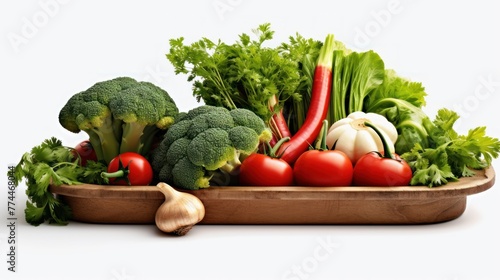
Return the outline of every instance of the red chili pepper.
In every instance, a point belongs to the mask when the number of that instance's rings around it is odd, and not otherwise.
[[[273,147],[283,138],[288,138],[292,136],[286,119],[283,114],[283,110],[282,109],[271,116],[269,122],[269,126],[272,132],[272,138],[269,144]],[[275,111],[275,106],[278,102],[278,98],[275,94],[269,101],[269,107],[270,111]]]
[[[355,164],[353,172],[353,184],[360,186],[405,186],[409,185],[413,175],[412,169],[407,162],[403,160],[396,154],[391,154],[386,140],[377,128],[372,123],[365,122],[365,125],[373,129],[381,139],[384,147],[384,155],[375,151],[362,156]]]
[[[321,129],[323,120],[327,117],[333,77],[332,76],[333,57],[334,47],[334,36],[330,34],[326,37],[325,42],[320,51],[314,74],[314,78],[312,86],[311,99],[307,114],[304,123],[299,129],[291,138],[292,139],[282,145],[279,153],[283,153],[281,158],[291,164],[293,164],[301,154],[307,150],[310,145],[314,142]]]

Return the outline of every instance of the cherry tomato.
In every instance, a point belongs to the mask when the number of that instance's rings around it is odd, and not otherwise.
[[[145,157],[137,153],[131,152],[125,152],[112,159],[108,165],[107,172],[103,172],[101,175],[106,178],[109,178],[109,183],[115,185],[148,185],[152,182],[153,176],[153,171],[151,165]]]
[[[81,142],[75,146],[74,152],[75,157],[80,158],[80,165],[82,166],[86,166],[88,160],[95,161],[97,161],[97,158],[95,150],[94,150],[92,145],[89,140],[86,140]]]
[[[384,157],[379,152],[370,152],[359,159],[354,167],[353,182],[354,185],[363,186],[405,186],[409,185],[413,175],[412,170],[408,163],[400,158],[398,155],[394,154],[394,158]]]
[[[347,186],[351,185],[353,173],[353,169],[352,162],[346,154],[338,150],[308,150],[299,156],[293,167],[295,182],[297,185],[312,186]]]
[[[239,185],[256,186],[289,186],[293,184],[293,171],[291,166],[285,161],[281,159],[272,157],[263,154],[255,153],[245,159],[240,166],[239,181]]]

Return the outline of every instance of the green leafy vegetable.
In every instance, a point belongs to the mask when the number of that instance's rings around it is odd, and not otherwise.
[[[206,105],[219,106],[229,109],[242,108],[251,110],[264,120],[271,129],[276,140],[290,135],[289,129],[282,113],[284,102],[291,99],[300,100],[301,96],[297,91],[302,80],[295,53],[284,54],[283,46],[275,47],[265,46],[273,37],[274,33],[270,28],[270,24],[263,24],[253,31],[256,39],[245,33],[241,34],[238,41],[232,44],[227,44],[221,41],[213,41],[205,37],[189,45],[185,44],[183,37],[170,40],[170,49],[166,57],[174,66],[176,74],[182,73],[188,75],[188,81],[193,83],[193,94],[198,101],[203,100]],[[315,56],[312,50],[310,55]]]
[[[372,51],[364,52],[360,53],[347,50],[340,49],[334,51],[333,76],[333,85],[331,103],[328,118],[329,122],[332,123],[344,118],[351,113],[357,111],[362,111],[364,99],[384,81],[384,63],[378,54]]]
[[[411,81],[397,75],[395,71],[391,69],[386,69],[383,83],[364,99],[364,110],[380,114],[386,117],[389,121],[395,125],[399,135],[395,145],[396,153],[402,154],[411,150],[417,143],[425,148],[429,146],[428,135],[429,131],[432,127],[432,123],[428,116],[423,112],[422,108],[425,104],[425,96],[427,95],[424,88],[421,83]]]
[[[439,186],[463,177],[473,176],[475,173],[472,169],[482,169],[488,167],[491,163],[493,159],[498,157],[500,150],[500,140],[487,136],[485,127],[479,127],[472,129],[465,135],[460,135],[453,129],[453,125],[459,117],[457,113],[447,109],[440,109],[433,123],[433,126],[429,128],[430,146],[426,148],[417,143],[410,151],[400,156],[407,161],[415,172],[411,184],[414,185],[427,185],[430,187]]]
[[[22,180],[26,179],[27,188],[26,193],[28,197],[27,206],[25,212],[25,218],[28,223],[36,226],[46,221],[50,223],[62,224],[66,224],[71,216],[71,210],[65,203],[54,196],[49,190],[50,185],[59,185],[66,184],[71,185],[76,184],[87,183],[106,184],[106,180],[101,178],[100,173],[106,170],[106,166],[102,163],[91,161],[87,161],[85,168],[79,164],[80,160],[73,152],[73,148],[63,146],[61,141],[53,137],[44,141],[39,145],[32,148],[31,151],[24,154],[14,170],[15,183],[16,188]]]

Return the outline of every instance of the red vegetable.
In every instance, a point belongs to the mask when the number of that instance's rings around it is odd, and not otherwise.
[[[95,161],[97,161],[97,158],[95,150],[94,150],[92,145],[89,140],[85,140],[76,145],[74,149],[75,157],[79,157],[80,159],[80,165],[82,166],[86,166],[88,160]]]
[[[296,185],[313,186],[347,186],[351,185],[353,173],[352,163],[345,153],[337,150],[329,150],[325,151],[315,150],[310,150],[303,153],[296,161],[293,169],[295,182]]]
[[[328,111],[332,84],[332,68],[333,62],[334,36],[330,34],[326,38],[325,42],[320,51],[314,74],[310,104],[308,110],[304,123],[299,129],[291,138],[291,140],[283,144],[280,148],[280,153],[284,153],[281,158],[291,164],[293,164],[301,154],[307,150],[310,145],[314,142],[321,129],[322,123],[326,116]]]
[[[326,146],[326,136],[328,128],[328,123],[325,119],[323,122],[323,129],[318,139],[319,146],[317,144],[316,149],[309,150],[301,154],[294,164],[293,170],[295,183],[296,185],[315,186],[347,186],[351,185],[353,174],[353,165],[351,160],[344,152],[337,150],[329,150]]]
[[[109,183],[115,185],[148,185],[152,182],[153,176],[153,171],[151,166],[147,159],[138,153],[130,152],[125,152],[112,159],[108,166],[107,172],[104,172],[100,175],[104,178],[109,178]]]
[[[290,165],[285,161],[279,158],[273,158],[267,155],[258,153],[254,153],[244,160],[240,166],[239,183],[240,185],[251,186],[289,186],[293,184],[293,171]]]
[[[272,139],[269,144],[273,147],[277,144],[277,142],[284,138],[288,138],[292,136],[292,135],[288,126],[287,121],[283,114],[283,110],[282,109],[276,113],[272,115],[271,119],[269,121],[269,127],[272,132]],[[278,99],[275,94],[270,100],[269,108],[272,112],[275,110],[274,106],[278,103]]]
[[[384,155],[376,151],[368,153],[360,158],[356,163],[354,167],[353,180],[353,185],[364,186],[405,186],[409,185],[413,175],[412,170],[408,163],[400,158],[397,154],[385,153],[385,151],[390,151],[386,140],[375,126],[365,121],[365,125],[371,127],[381,139],[384,147]]]
[[[270,151],[268,155],[265,154],[255,153],[247,157],[242,163],[240,167],[239,180],[239,185],[254,186],[288,186],[293,185],[294,180],[292,167],[288,163],[277,156],[275,152],[284,141],[288,141],[289,137],[286,137],[277,142],[275,146]]]

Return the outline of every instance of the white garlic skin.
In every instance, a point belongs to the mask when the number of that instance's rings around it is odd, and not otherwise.
[[[176,190],[166,183],[161,182],[156,185],[165,196],[165,200],[156,212],[155,219],[156,226],[163,232],[170,233],[177,235],[185,235],[192,227],[203,219],[205,215],[205,208],[201,200],[192,194],[180,192]]]

